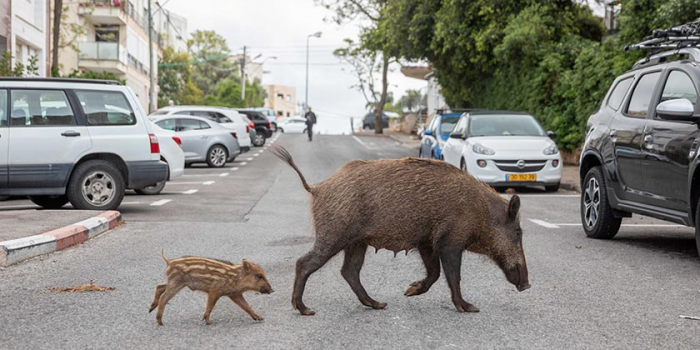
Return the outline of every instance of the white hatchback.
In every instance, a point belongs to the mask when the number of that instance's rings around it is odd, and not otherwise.
[[[188,115],[202,117],[217,123],[227,129],[235,131],[238,136],[238,142],[242,153],[248,152],[251,148],[252,142],[250,138],[245,136],[250,134],[250,124],[246,117],[235,110],[221,107],[203,106],[169,106],[157,110],[148,116],[152,121],[160,117],[171,115]]]
[[[295,117],[290,117],[284,119],[279,123],[277,127],[280,132],[289,133],[302,133],[306,132],[307,127],[305,118]]]
[[[459,168],[493,187],[505,187],[541,185],[548,191],[557,191],[560,185],[562,170],[562,161],[558,148],[552,139],[556,135],[545,131],[531,115],[515,112],[491,111],[473,111],[463,114],[446,143],[442,152],[445,161]]]

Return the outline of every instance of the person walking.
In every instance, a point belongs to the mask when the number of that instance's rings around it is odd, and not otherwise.
[[[308,111],[305,115],[307,130],[309,141],[312,141],[313,129],[313,125],[316,124],[317,120],[315,113],[312,112],[312,108],[308,106]]]

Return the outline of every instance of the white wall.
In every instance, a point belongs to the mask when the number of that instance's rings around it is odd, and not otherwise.
[[[47,27],[46,7],[47,3],[46,0],[12,0],[12,9],[13,13],[12,20],[11,47],[11,51],[14,57],[13,64],[18,61],[26,65],[29,65],[29,58],[34,55],[38,57],[39,76],[46,76],[47,46],[46,48],[48,34]]]

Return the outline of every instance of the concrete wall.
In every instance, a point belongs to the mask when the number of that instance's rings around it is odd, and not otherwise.
[[[265,102],[265,107],[274,109],[277,117],[282,118],[290,117],[295,115],[296,99],[296,90],[294,87],[281,85],[268,85],[266,88],[268,96]]]
[[[10,38],[10,48],[13,55],[13,63],[20,62],[26,65],[29,65],[29,59],[34,55],[38,58],[39,76],[46,76],[48,71],[47,64],[47,43],[49,35],[47,14],[49,7],[49,0],[11,0],[12,18],[12,26]]]
[[[11,5],[11,0],[0,0],[0,53],[6,51],[10,49],[11,22],[11,15],[10,11]]]

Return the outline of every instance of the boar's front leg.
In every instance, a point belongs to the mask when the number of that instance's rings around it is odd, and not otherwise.
[[[207,325],[211,325],[210,315],[213,309],[221,295],[211,292],[208,295],[206,307],[203,317],[204,320]]]
[[[344,262],[341,270],[341,274],[348,283],[357,296],[361,303],[366,306],[375,309],[384,309],[387,304],[382,302],[377,302],[370,297],[362,285],[360,279],[360,271],[363,265],[365,257],[367,246],[366,244],[361,243],[350,246],[345,249],[345,253]]]
[[[427,292],[434,283],[436,282],[440,275],[440,256],[428,246],[419,246],[418,249],[425,266],[427,274],[426,278],[420,281],[413,282],[403,295],[408,296],[413,296],[422,294]]]
[[[254,320],[258,321],[262,321],[263,319],[264,318],[257,314],[247,302],[244,298],[242,294],[236,294],[232,295],[229,295],[229,298],[235,303],[242,309],[251,316]]]
[[[442,248],[439,253],[445,275],[452,294],[452,301],[459,312],[479,312],[479,309],[473,305],[465,301],[462,297],[460,283],[462,253],[463,253],[461,249],[449,248]]]
[[[343,249],[345,244],[341,242],[327,242],[319,241],[318,238],[312,250],[300,258],[296,264],[296,274],[292,299],[292,306],[296,309],[303,315],[311,316],[316,314],[314,311],[305,306],[302,300],[305,287],[310,275],[319,269],[331,258]],[[332,234],[322,234],[317,231],[317,237],[325,237],[332,236]]]

